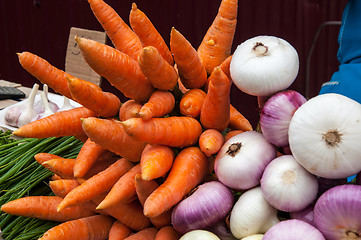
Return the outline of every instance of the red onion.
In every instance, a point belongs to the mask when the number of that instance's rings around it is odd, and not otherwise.
[[[325,238],[319,230],[313,226],[301,220],[295,219],[291,219],[289,220],[281,221],[270,228],[264,235],[262,240],[325,240]]]
[[[342,240],[361,239],[361,186],[359,185],[347,184],[334,187],[322,194],[317,201],[314,208],[314,221],[317,227],[328,240]]]
[[[315,205],[311,204],[309,206],[299,211],[291,212],[290,211],[290,216],[292,219],[296,219],[304,221],[314,226],[315,226],[315,224],[313,220],[313,212],[314,206]]]
[[[277,146],[282,147],[288,146],[288,132],[289,124],[294,113],[301,105],[307,101],[301,94],[295,91],[291,90],[285,90],[274,95],[268,99],[261,110],[260,117],[260,126],[263,134],[266,139],[271,143]]]
[[[264,170],[268,163],[276,157],[276,148],[266,140],[261,133],[253,131],[247,131],[234,136],[224,143],[224,144],[216,156],[214,167],[215,172],[220,182],[233,189],[249,189],[258,185],[262,176]]]
[[[216,181],[210,181],[212,182],[207,182],[197,187],[192,194],[177,204],[173,210],[171,218],[173,227],[180,233],[183,234],[192,230],[201,229],[205,229],[215,224],[222,219],[224,219],[228,215],[232,208],[234,203],[234,197],[230,189],[220,182]]]

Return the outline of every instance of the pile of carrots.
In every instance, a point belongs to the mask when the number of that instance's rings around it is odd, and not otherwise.
[[[133,3],[129,16],[130,27],[104,0],[88,0],[91,9],[112,42],[112,46],[76,36],[76,41],[85,60],[93,70],[106,79],[129,100],[123,102],[114,94],[103,91],[99,86],[71,75],[53,66],[44,59],[30,52],[18,53],[20,65],[42,83],[46,84],[56,92],[78,102],[82,107],[54,114],[18,128],[12,134],[27,138],[40,138],[74,136],[85,143],[75,159],[68,159],[46,153],[40,153],[35,156],[37,162],[54,173],[48,184],[55,195],[25,197],[9,202],[1,206],[2,211],[12,214],[60,222],[57,226],[47,231],[41,239],[110,239],[146,239],[179,239],[181,235],[172,228],[171,217],[172,209],[198,185],[214,177],[212,164],[214,157],[227,139],[235,134],[252,130],[251,124],[230,102],[231,81],[229,71],[232,44],[237,20],[237,0],[222,0],[217,15],[197,49],[175,28],[171,29],[169,47],[146,15]]]

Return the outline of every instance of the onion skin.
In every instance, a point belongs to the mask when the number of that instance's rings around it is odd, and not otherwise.
[[[316,226],[328,240],[353,239],[361,239],[361,185],[346,184],[334,187],[322,194],[317,201],[314,208],[314,221]]]
[[[299,60],[297,51],[285,40],[272,36],[257,36],[243,42],[238,46],[233,54],[230,65],[230,72],[231,78],[235,85],[242,91],[248,94],[256,96],[269,96],[277,92],[287,89],[293,82],[298,74],[299,66]]]
[[[291,240],[289,239],[296,240],[326,240],[325,238],[319,230],[313,226],[303,221],[295,219],[290,219],[292,220],[287,220],[279,222],[269,229],[263,236],[262,240]]]
[[[318,183],[317,178],[306,170],[296,161],[292,155],[283,155],[275,159],[268,164],[264,172],[260,183],[265,199],[275,208],[286,212],[299,211],[303,209],[313,202],[316,199],[318,191]]]
[[[301,94],[295,91],[291,90],[285,90],[274,95],[269,98],[264,105],[261,110],[260,117],[260,125],[262,132],[264,136],[268,141],[276,146],[280,147],[284,147],[288,146],[288,132],[289,124],[294,113],[299,107],[307,101]]]
[[[214,170],[220,182],[231,188],[241,190],[246,190],[259,185],[264,169],[276,156],[276,148],[266,140],[261,133],[253,131],[246,131],[231,138],[223,144],[216,157],[214,165]]]
[[[213,233],[209,231],[205,230],[193,230],[183,235],[179,240],[222,240],[219,238]]]
[[[232,209],[234,202],[234,197],[231,190],[219,181],[211,181],[198,186],[191,195],[184,199],[174,207],[171,218],[173,227],[180,233],[183,234],[190,231],[200,229],[205,229],[215,224],[226,217]]]
[[[291,120],[289,127],[289,143],[292,154],[299,163],[310,172],[317,176],[325,178],[336,179],[346,178],[358,173],[361,169],[361,163],[360,159],[361,153],[361,104],[343,95],[331,93],[319,95],[310,99],[296,110]]]

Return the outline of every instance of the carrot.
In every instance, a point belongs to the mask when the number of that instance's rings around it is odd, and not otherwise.
[[[135,233],[124,239],[127,240],[154,240],[158,231],[155,227],[151,227],[143,229],[142,230]]]
[[[206,93],[203,90],[199,89],[190,89],[189,91],[185,93],[182,97],[179,105],[180,113],[185,116],[196,118],[198,118],[200,114],[201,108],[206,97]]]
[[[202,41],[197,50],[202,63],[206,70],[208,74],[211,74],[214,68],[220,65],[225,59],[231,55],[231,49],[233,42],[237,22],[238,0],[222,0],[220,5],[216,16],[213,22],[206,32]]]
[[[181,234],[176,231],[173,226],[165,226],[158,230],[158,232],[156,236],[155,240],[178,240],[181,236]]]
[[[83,106],[95,112],[97,116],[104,117],[112,117],[118,114],[121,103],[119,98],[115,95],[109,92],[104,92],[98,85],[78,78],[70,77],[67,79],[68,83],[68,87],[74,100]]]
[[[119,221],[117,219],[113,224],[110,230],[108,240],[122,240],[131,235],[132,231],[131,229]]]
[[[230,75],[230,63],[233,56],[234,55],[231,55],[220,64],[220,67],[222,70],[226,75],[231,82],[232,85],[232,82],[233,84],[232,79]],[[209,82],[208,80],[204,87],[205,90],[207,93],[208,89]],[[209,78],[207,79],[209,80]]]
[[[150,180],[158,178],[164,176],[170,169],[172,165],[173,161],[175,157],[175,151],[170,147],[162,145],[152,145],[148,144],[143,151],[142,156],[140,162],[141,171],[141,175],[142,179],[146,180]]]
[[[142,49],[141,43],[138,37],[132,30],[124,21],[113,8],[102,0],[88,0],[88,2],[94,15],[105,31],[107,35],[110,39],[116,49],[123,52],[131,57],[136,60],[138,56],[138,52]]]
[[[88,179],[102,171],[103,171],[113,164],[114,163],[121,157],[117,156],[117,158],[110,158],[106,161],[101,161],[99,160],[95,162],[93,166],[89,169],[83,177],[84,179]]]
[[[96,116],[94,112],[84,107],[79,107],[72,109],[68,110],[59,112],[32,122],[14,130],[12,134],[20,137],[31,138],[44,138],[53,137],[76,136],[80,136],[85,134],[82,128],[81,118],[94,117]]]
[[[43,166],[52,172],[64,179],[73,178],[74,178],[73,169],[75,163],[75,159],[55,158],[53,159],[52,159],[42,163],[42,167]]]
[[[170,47],[171,51],[174,56],[175,63],[176,63],[180,79],[185,88],[191,89],[194,88],[199,88],[203,87],[207,80],[207,74],[205,68],[204,68],[198,55],[196,49],[194,49],[190,42],[178,31],[173,27],[171,31],[170,40]]]
[[[234,136],[244,132],[243,130],[233,130],[229,131],[229,132],[225,134],[224,138],[224,142],[228,141],[230,138]]]
[[[154,46],[148,46],[143,48],[139,55],[138,60],[139,65],[143,74],[147,77],[153,86],[154,87],[161,90],[172,90],[176,86],[178,79],[178,74],[175,68],[171,65],[165,60],[163,58],[159,52]]]
[[[34,159],[40,164],[41,164],[46,161],[56,158],[62,158],[59,156],[54,154],[43,152],[42,153],[38,153],[34,155]]]
[[[143,47],[148,46],[152,46],[156,48],[159,52],[162,57],[167,62],[171,65],[175,64],[174,63],[172,55],[168,47],[163,38],[154,26],[150,19],[146,15],[145,13],[138,9],[137,5],[134,3],[132,3],[132,8],[130,12],[129,19],[130,26],[137,35],[141,42]]]
[[[69,74],[57,68],[44,59],[32,53],[28,52],[18,53],[18,58],[20,63],[22,67],[41,82],[41,83],[46,84],[56,92],[67,97],[67,98],[72,99],[70,91],[67,84],[67,77],[74,77]]]
[[[45,232],[43,236],[38,240],[52,240],[56,239],[69,240],[80,239],[103,240],[107,240],[111,227],[115,220],[111,217],[102,215],[96,215],[92,216],[70,221],[65,222],[54,227]]]
[[[80,184],[77,180],[73,179],[57,179],[59,180],[55,180],[49,181],[49,186],[54,194],[59,197],[63,198],[72,190],[80,185]]]
[[[85,132],[90,139],[102,147],[123,157],[130,161],[139,162],[141,157],[142,152],[145,146],[145,143],[137,140],[129,136],[120,122],[114,120],[91,117],[92,118],[86,118],[82,120],[82,125]]]
[[[150,220],[143,213],[143,208],[139,201],[136,200],[130,203],[119,203],[114,206],[104,209],[104,211],[128,227],[134,230],[138,231],[145,228],[149,227],[151,224]],[[97,205],[103,200],[106,195],[106,194],[103,193],[96,197],[92,200]]]
[[[224,138],[222,134],[218,130],[212,129],[211,129],[204,130],[199,139],[199,146],[200,148],[205,154],[208,157],[214,154],[218,153],[224,142]]]
[[[234,130],[251,131],[254,129],[248,120],[248,119],[243,116],[233,105],[230,105],[230,119],[228,127]]]
[[[150,81],[143,74],[137,61],[125,54],[108,45],[100,43],[96,41],[84,38],[76,37],[76,41],[80,49],[85,60],[90,67],[101,76],[108,80],[110,83],[127,97],[143,103],[148,100],[150,96],[155,90]]]
[[[197,142],[202,130],[200,123],[195,119],[190,117],[174,116],[173,117],[161,118],[153,118],[147,121],[145,121],[139,118],[134,118],[121,122],[123,125],[125,130],[129,135],[133,137],[139,141],[145,142],[151,144],[157,144],[169,146],[174,147],[184,147],[192,145]]]
[[[123,175],[132,167],[132,163],[125,159],[121,158],[105,170],[88,179],[79,186],[74,189],[67,194],[63,200],[58,206],[58,212],[65,208],[76,204],[85,202],[104,192],[108,191],[122,175]]]
[[[54,174],[50,177],[49,178],[50,181],[57,180],[63,179],[61,177],[55,174]]]
[[[106,149],[94,142],[89,138],[88,138],[85,143],[84,143],[77,156],[73,168],[73,173],[74,177],[79,178],[84,177],[84,176],[88,171],[100,157],[101,155],[107,151]]]
[[[185,148],[180,152],[175,159],[172,167],[166,180],[154,191],[151,194],[144,203],[144,215],[150,217],[156,217],[170,209],[175,205],[196,186],[199,184],[208,172],[209,164],[208,160],[204,153],[197,147],[194,146]]]
[[[122,104],[119,110],[119,114],[118,114],[120,121],[122,121],[135,117],[139,117],[139,112],[142,106],[142,104],[131,99],[128,100]]]
[[[200,121],[203,127],[207,129],[215,129],[221,132],[227,128],[230,118],[230,93],[231,85],[229,80],[227,77],[219,67],[216,67],[211,75],[207,95],[202,106],[200,116]]]
[[[128,203],[132,202],[135,198],[136,196],[136,192],[134,182],[135,175],[139,174],[140,172],[140,164],[137,164],[131,169],[121,177],[119,179],[112,187],[111,189],[107,194],[103,201],[97,206],[97,209],[103,209],[108,208],[117,204],[118,203]]]
[[[63,222],[80,218],[94,215],[95,213],[81,206],[76,206],[70,207],[59,212],[57,212],[57,205],[64,199],[57,196],[29,196],[16,199],[6,203],[1,206],[1,211],[5,212],[12,215],[27,217],[59,222]]]
[[[154,190],[159,187],[159,184],[155,181],[157,180],[143,180],[140,174],[136,174],[134,182],[135,182],[135,186],[138,199],[142,206],[144,206],[145,201]],[[155,227],[160,228],[169,225],[171,225],[171,221],[172,207],[170,210],[166,211],[158,216],[154,217],[155,218],[150,218],[150,220]]]
[[[148,101],[144,104],[140,110],[139,115],[143,120],[148,120],[154,117],[163,117],[168,114],[171,113],[174,108],[175,104],[175,99],[172,93],[168,91],[156,90],[150,97]]]

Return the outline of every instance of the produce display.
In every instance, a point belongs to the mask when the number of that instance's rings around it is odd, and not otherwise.
[[[90,8],[112,42],[113,46],[76,36],[75,39],[87,64],[128,99],[122,103],[116,94],[103,91],[100,86],[68,74],[34,53],[24,52],[18,54],[20,65],[39,81],[65,97],[76,102],[81,106],[45,116],[21,125],[11,134],[23,138],[16,143],[17,150],[8,152],[7,143],[0,147],[0,154],[5,156],[0,184],[10,181],[0,199],[2,218],[0,225],[5,239],[92,239],[96,240],[179,239],[251,240],[256,239],[325,239],[329,240],[361,239],[361,196],[360,175],[349,183],[346,178],[361,172],[361,104],[339,94],[326,94],[306,99],[299,93],[289,89],[298,74],[299,62],[297,51],[285,40],[272,36],[256,36],[238,45],[235,53],[231,52],[237,21],[238,0],[222,0],[214,20],[197,49],[174,27],[170,31],[170,41],[168,45],[147,16],[133,3],[129,13],[129,27],[112,7],[102,0],[88,0]],[[248,119],[230,102],[230,90],[233,83],[242,91],[256,97],[260,108],[260,125],[254,129]],[[37,191],[24,190],[14,179],[23,178],[32,165],[41,176],[30,175],[23,179],[37,190],[39,183],[47,183]],[[17,163],[25,172],[17,177],[18,172]],[[13,152],[19,153],[13,162]]]

